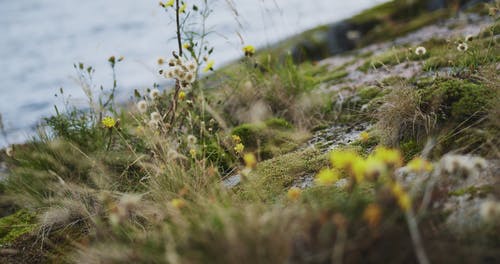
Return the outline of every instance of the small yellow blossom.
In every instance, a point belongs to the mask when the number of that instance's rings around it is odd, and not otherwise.
[[[238,143],[234,148],[235,152],[239,154],[240,153],[242,153],[244,149],[244,145],[242,143]]]
[[[208,61],[204,69],[203,68],[203,72],[213,71],[213,67],[215,63],[214,60],[209,60],[211,61]]]
[[[191,49],[191,44],[187,42],[183,44],[183,48],[187,50]]]
[[[365,209],[363,214],[363,218],[368,224],[371,228],[375,228],[379,225],[382,215],[382,211],[380,207],[376,204],[369,204]]]
[[[178,99],[182,101],[186,98],[186,93],[184,91],[180,91],[178,95]]]
[[[332,151],[330,155],[330,159],[332,166],[333,166],[340,169],[347,169],[351,168],[354,162],[358,159],[359,159],[359,156],[355,151],[351,150],[335,150],[337,151]]]
[[[302,191],[300,188],[296,187],[292,187],[288,190],[287,194],[287,198],[292,201],[295,201],[299,199],[301,195]]]
[[[245,56],[250,57],[254,55],[255,53],[255,47],[251,45],[248,45],[243,47],[243,50],[245,54]]]
[[[369,140],[370,136],[368,132],[366,131],[364,131],[360,133],[359,137],[362,142],[365,142]]]
[[[167,1],[164,5],[168,7],[173,7],[173,6],[175,2],[175,0],[171,0]]]
[[[337,172],[333,170],[329,169],[323,169],[316,175],[315,182],[320,185],[330,185],[336,182],[339,178],[339,176]]]
[[[197,153],[195,149],[193,147],[189,152],[192,158],[195,158]]]
[[[380,176],[384,174],[387,170],[387,164],[382,161],[372,156],[369,156],[365,161],[365,175],[368,179],[373,180],[377,179]]]
[[[398,168],[402,166],[403,164],[403,159],[401,154],[399,150],[394,149],[390,149],[385,147],[377,147],[373,155],[376,158],[384,162],[388,165]]]
[[[399,206],[404,210],[406,211],[410,209],[411,205],[411,200],[409,194],[405,192],[402,186],[398,183],[394,183],[391,188],[394,195],[395,196]]]
[[[102,125],[106,128],[113,128],[116,124],[116,120],[113,118],[109,116],[106,117],[101,121]]]
[[[232,137],[231,135],[232,139],[236,144],[241,143],[241,138],[237,135],[232,135]]]
[[[350,166],[350,171],[352,175],[355,179],[357,183],[362,183],[365,178],[367,167],[366,161],[362,158],[361,157],[357,157],[352,164],[351,168]]]
[[[179,9],[180,14],[181,13],[185,13],[186,12],[187,4],[185,3],[184,2],[180,8]]]
[[[411,171],[418,173],[426,172],[430,172],[433,170],[433,166],[432,163],[420,157],[416,157],[407,164],[408,169]]]
[[[186,202],[183,199],[175,198],[171,200],[170,203],[171,206],[177,209],[181,209],[185,207],[186,206]]]
[[[257,162],[257,160],[254,154],[252,153],[248,153],[244,155],[243,158],[246,168],[254,168],[256,166]]]

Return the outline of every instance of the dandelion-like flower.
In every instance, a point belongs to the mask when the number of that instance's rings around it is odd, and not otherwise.
[[[108,116],[104,118],[103,118],[101,122],[104,127],[109,129],[113,128],[116,124],[116,120],[113,118],[109,116]]]
[[[180,14],[181,13],[185,13],[187,8],[187,4],[185,3],[184,2],[180,8],[179,9]]]
[[[433,164],[428,161],[420,157],[416,157],[407,164],[407,167],[409,170],[417,173],[430,172],[433,170]]]
[[[164,5],[167,7],[173,7],[173,6],[175,2],[175,0],[171,0],[167,1]]]
[[[237,135],[233,135],[231,136],[233,141],[233,142],[237,143],[235,144],[241,143],[241,138]]]
[[[295,201],[299,199],[301,195],[302,191],[300,188],[296,187],[292,187],[288,190],[287,194],[287,198],[292,201]]]
[[[468,45],[465,43],[461,43],[457,46],[457,50],[463,52],[467,51],[468,49]]]
[[[215,64],[214,60],[210,60],[210,62],[209,60],[203,70],[203,72],[213,71],[214,64]]]
[[[196,150],[197,149],[191,148],[189,152],[192,158],[195,158],[197,153]]]
[[[420,46],[416,48],[415,53],[416,55],[421,56],[425,55],[427,51],[425,47],[421,46]]]
[[[409,195],[404,190],[402,186],[398,183],[394,183],[391,187],[391,189],[399,205],[402,209],[406,211],[410,209],[411,205],[411,200]]]
[[[500,218],[500,203],[493,201],[489,200],[484,202],[483,202],[480,207],[480,215],[482,219],[486,222],[491,222],[496,218]]]
[[[193,135],[188,135],[187,138],[187,143],[192,146],[196,144],[197,142],[197,138]]]
[[[251,45],[248,45],[243,47],[243,50],[245,54],[245,56],[250,57],[254,55],[255,53],[255,47]]]
[[[154,120],[150,120],[148,123],[148,127],[149,127],[154,130],[157,129],[158,129],[159,125],[159,122]]]
[[[14,153],[14,150],[12,146],[10,146],[6,148],[5,152],[8,157],[13,157]]]
[[[238,143],[234,148],[235,152],[239,154],[243,152],[244,148],[244,145],[242,143]]]
[[[339,176],[337,172],[333,170],[329,169],[323,169],[316,175],[315,180],[315,181],[317,184],[326,186],[331,185],[336,182],[339,178]]]
[[[150,98],[153,100],[155,100],[159,98],[161,93],[160,90],[156,89],[152,89],[150,92]]]
[[[144,113],[147,111],[148,105],[146,101],[142,100],[138,102],[136,106],[139,111],[139,112]]]
[[[186,93],[184,91],[180,91],[178,95],[178,99],[182,101],[186,98]]]
[[[254,154],[252,153],[248,153],[244,155],[243,158],[246,168],[254,168],[257,164],[257,160]]]
[[[181,209],[185,207],[186,206],[186,202],[184,200],[179,198],[175,198],[170,201],[170,205],[173,207],[177,209]]]
[[[152,121],[159,122],[162,120],[162,115],[158,112],[152,112],[150,115]]]
[[[364,131],[360,133],[359,137],[362,142],[365,142],[369,140],[370,136],[370,134],[366,131]]]

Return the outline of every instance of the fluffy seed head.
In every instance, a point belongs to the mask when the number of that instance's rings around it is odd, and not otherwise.
[[[158,112],[152,112],[150,116],[152,121],[159,122],[162,120],[162,117],[160,113]]]
[[[148,108],[147,102],[143,100],[139,101],[137,104],[137,109],[140,111],[138,112],[145,113],[147,110],[147,106]]]
[[[457,50],[463,52],[467,51],[468,49],[468,45],[465,43],[461,43],[457,46]]]
[[[425,55],[427,51],[425,47],[421,46],[420,46],[418,47],[417,47],[415,51],[416,55],[420,56]]]
[[[159,98],[161,93],[158,89],[152,89],[150,93],[150,98],[153,100],[155,100]]]

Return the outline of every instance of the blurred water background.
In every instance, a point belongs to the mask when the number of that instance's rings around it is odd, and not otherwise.
[[[0,137],[0,147],[26,140],[41,117],[54,114],[54,104],[61,104],[61,99],[54,96],[62,86],[66,94],[71,94],[71,104],[84,106],[86,101],[83,93],[75,81],[74,63],[82,62],[95,68],[94,83],[111,87],[111,72],[106,59],[112,55],[126,57],[118,66],[117,73],[120,98],[126,99],[134,89],[142,90],[161,80],[156,74],[156,62],[159,57],[168,57],[175,48],[175,29],[170,16],[159,7],[157,0],[0,0],[0,109],[8,138]],[[216,62],[216,68],[241,56],[241,35],[245,43],[263,47],[273,44],[285,38],[321,24],[331,23],[353,15],[385,0],[355,0],[351,1],[331,0],[230,0],[238,12],[238,23],[225,0],[210,1],[214,12],[206,23],[217,31],[209,37],[210,44],[216,47],[212,57]]]

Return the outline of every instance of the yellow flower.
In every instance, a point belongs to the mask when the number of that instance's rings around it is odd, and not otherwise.
[[[180,14],[181,13],[185,13],[187,6],[186,2],[185,4],[184,2],[180,8],[179,9]]]
[[[352,164],[351,169],[351,173],[354,177],[357,183],[361,183],[364,180],[367,168],[367,166],[366,162],[363,158],[359,157],[357,157]]]
[[[426,172],[430,172],[433,170],[433,166],[432,163],[420,157],[416,157],[407,164],[408,169],[411,171],[418,173]]]
[[[208,61],[208,62],[203,70],[203,72],[213,71],[213,67],[215,63],[214,60],[212,60]]]
[[[339,178],[339,176],[337,172],[330,169],[323,169],[316,175],[315,182],[320,185],[330,185],[336,182]]]
[[[354,162],[360,158],[358,154],[354,151],[350,150],[335,150],[337,151],[332,151],[330,155],[330,159],[332,166],[333,166],[340,169],[347,169],[351,168]]]
[[[237,135],[232,135],[232,137],[231,135],[232,139],[236,144],[241,143],[241,138]]]
[[[287,194],[287,198],[292,201],[296,201],[301,196],[302,190],[300,188],[296,187],[292,187],[288,190]]]
[[[257,162],[257,160],[254,154],[252,153],[248,153],[243,156],[244,163],[245,161],[245,166],[248,168],[254,168],[256,166]]]
[[[178,99],[182,101],[183,100],[186,98],[186,93],[184,91],[180,91],[178,95]]]
[[[235,152],[239,154],[240,153],[242,153],[244,149],[244,145],[242,143],[238,143],[234,148]]]
[[[366,131],[362,131],[364,132],[361,132],[359,136],[361,141],[365,142],[369,140],[370,136],[368,132]]]
[[[116,124],[116,123],[115,119],[109,116],[106,117],[101,121],[102,125],[106,128],[113,128]]]
[[[175,2],[175,0],[169,0],[169,1],[165,3],[165,6],[169,7],[173,7],[173,6]]]
[[[395,196],[399,206],[404,210],[406,211],[410,209],[411,205],[411,200],[409,194],[404,191],[402,186],[398,183],[394,183],[391,188],[394,195]]]
[[[386,148],[387,147],[377,147],[373,155],[376,158],[382,161],[391,166],[393,166],[396,168],[401,167],[403,164],[403,159],[401,154],[398,150]]]
[[[183,48],[187,50],[189,50],[191,48],[191,44],[187,42],[183,44]]]
[[[245,56],[250,57],[254,55],[255,53],[255,47],[251,45],[248,45],[243,47],[243,50],[245,54]]]
[[[197,153],[195,149],[193,147],[189,152],[192,158],[195,158]]]
[[[382,161],[372,156],[369,156],[365,161],[365,176],[369,179],[373,180],[386,173],[387,169],[387,165]]]
[[[368,224],[371,228],[374,228],[378,226],[380,222],[382,214],[382,211],[380,207],[376,204],[369,204],[365,209],[363,214],[363,218]]]
[[[170,200],[170,205],[175,208],[177,209],[181,209],[186,206],[186,204],[184,200],[177,198]]]

